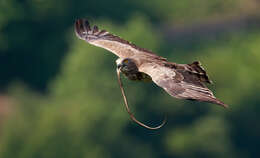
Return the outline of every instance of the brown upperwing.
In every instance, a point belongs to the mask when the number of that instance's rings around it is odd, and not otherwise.
[[[99,30],[97,26],[95,26],[91,29],[89,22],[85,19],[77,19],[75,23],[75,32],[78,38],[82,39],[91,44],[105,49],[110,51],[121,58],[128,58],[134,56],[146,56],[159,57],[150,51],[139,47],[121,38],[110,33],[105,30]]]
[[[143,72],[151,76],[152,80],[159,86],[161,87],[172,96],[181,99],[186,99],[195,100],[214,103],[215,104],[221,105],[224,107],[228,107],[227,105],[220,101],[213,95],[212,91],[209,90],[204,83],[209,83],[210,81],[206,73],[202,74],[201,70],[192,69],[192,66],[189,64],[179,64],[162,61],[158,60],[157,62],[150,62],[144,63],[139,67],[139,71]]]

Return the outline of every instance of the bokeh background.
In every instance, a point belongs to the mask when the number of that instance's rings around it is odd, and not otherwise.
[[[244,158],[258,158],[260,154],[260,83],[260,0],[166,0],[162,1],[156,0],[143,1],[135,0],[0,0],[0,158],[69,158],[73,157],[92,158],[128,158],[132,157],[153,158],[225,158],[229,157]],[[209,86],[220,99],[230,105],[229,110],[213,104],[192,102],[174,99],[161,89],[153,84],[133,82],[124,79],[125,86],[132,110],[139,119],[152,126],[158,125],[163,118],[164,113],[168,114],[168,122],[162,129],[155,131],[144,129],[131,121],[124,107],[119,87],[116,79],[115,64],[116,56],[105,50],[92,46],[76,38],[72,27],[76,18],[87,18],[93,23],[138,45],[151,50],[173,62],[182,63],[190,63],[196,60],[200,60],[215,84]]]

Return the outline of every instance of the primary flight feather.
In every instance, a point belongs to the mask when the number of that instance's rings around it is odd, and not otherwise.
[[[206,85],[212,83],[203,67],[201,66],[200,62],[196,61],[190,64],[180,64],[169,62],[164,58],[156,55],[150,51],[139,47],[121,38],[110,33],[105,30],[99,30],[97,26],[91,28],[89,22],[85,19],[80,19],[75,21],[75,33],[80,39],[84,40],[88,43],[96,46],[101,47],[113,53],[120,58],[116,61],[118,69],[124,74],[131,80],[147,81],[151,80],[159,86],[163,88],[168,94],[179,99],[184,99],[208,102],[220,105],[224,107],[228,107],[227,105],[219,100],[213,95],[212,91],[207,88]]]

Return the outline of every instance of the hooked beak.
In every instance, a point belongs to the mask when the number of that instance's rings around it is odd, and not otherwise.
[[[118,64],[117,65],[117,69],[121,70],[119,69],[121,69],[123,65],[120,63]]]

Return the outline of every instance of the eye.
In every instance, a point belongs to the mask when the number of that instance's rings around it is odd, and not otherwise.
[[[123,62],[123,63],[128,64],[129,62],[128,58],[127,60],[126,58]]]

